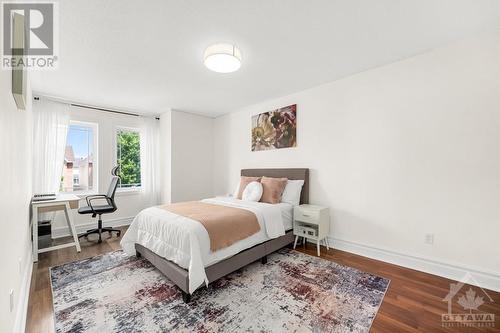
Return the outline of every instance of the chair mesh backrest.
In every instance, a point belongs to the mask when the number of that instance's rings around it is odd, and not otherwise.
[[[117,176],[113,176],[110,183],[107,193],[107,196],[112,199],[114,199],[114,197],[118,183],[120,179],[121,178]]]

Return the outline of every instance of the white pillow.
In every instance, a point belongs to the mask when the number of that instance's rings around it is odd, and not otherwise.
[[[256,181],[253,181],[248,184],[245,188],[242,194],[242,200],[247,201],[253,201],[257,202],[261,199],[263,191],[263,188],[261,183]]]
[[[300,198],[301,192],[304,182],[304,180],[288,180],[282,195],[281,202],[292,204],[292,205],[296,206],[300,204]]]

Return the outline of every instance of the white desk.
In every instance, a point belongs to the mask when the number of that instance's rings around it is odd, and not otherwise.
[[[38,253],[46,252],[72,246],[76,247],[77,252],[81,251],[79,242],[74,223],[69,212],[72,209],[77,209],[80,198],[78,196],[71,194],[59,194],[55,200],[51,200],[32,202],[31,205],[33,210],[31,227],[32,225],[33,247],[33,261],[38,262]],[[55,211],[59,211],[60,210],[64,210],[67,223],[74,240],[73,242],[41,249],[38,249],[38,217],[39,213],[43,213]]]

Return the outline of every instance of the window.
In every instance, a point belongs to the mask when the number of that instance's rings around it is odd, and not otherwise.
[[[119,167],[120,182],[118,187],[122,189],[132,189],[141,187],[140,151],[140,134],[138,130],[132,129],[127,129],[119,128],[116,133],[116,160]]]
[[[96,158],[97,130],[97,124],[71,121],[68,132],[64,160],[63,170],[61,178],[61,192],[92,192],[97,190],[97,162]]]
[[[75,186],[79,185],[79,174],[75,173],[76,170],[72,171],[74,172],[73,177],[73,184],[74,186],[77,185]]]

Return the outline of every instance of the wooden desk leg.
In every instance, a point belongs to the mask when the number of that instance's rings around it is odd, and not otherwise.
[[[38,260],[38,207],[34,206],[36,207],[32,207],[33,211],[32,222],[32,239],[33,237],[32,244],[32,256],[33,262],[37,262]]]
[[[320,240],[318,240],[317,243],[317,255],[320,256]]]
[[[300,236],[296,235],[293,248],[294,250],[296,248],[297,242],[299,237]]]
[[[70,209],[71,209],[68,202],[67,203],[66,201],[64,210],[66,219],[68,224],[68,226],[73,236],[77,252],[81,252],[81,250],[78,237],[75,226],[70,216]]]

